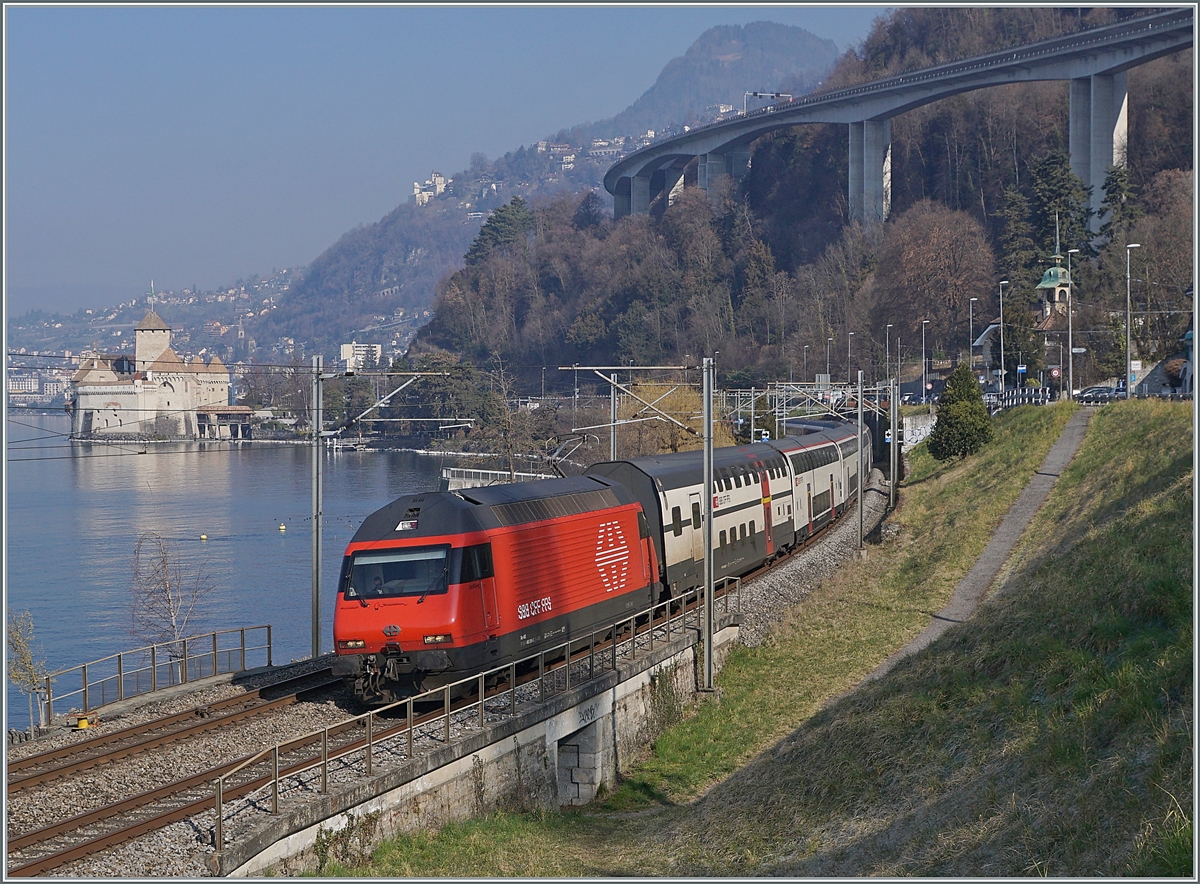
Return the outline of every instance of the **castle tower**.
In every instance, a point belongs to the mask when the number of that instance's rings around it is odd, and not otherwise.
[[[170,346],[170,326],[151,309],[135,328],[135,370],[141,372],[148,370],[154,363]]]

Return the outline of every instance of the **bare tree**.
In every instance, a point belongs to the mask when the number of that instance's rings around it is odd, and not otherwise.
[[[7,622],[8,660],[7,670],[9,681],[27,696],[29,704],[29,729],[32,737],[34,725],[43,725],[41,702],[37,703],[37,713],[35,722],[34,697],[42,695],[48,670],[34,646],[34,628],[32,615],[28,611],[10,612]]]
[[[132,562],[133,583],[132,632],[141,640],[155,644],[179,641],[186,636],[193,617],[198,614],[204,598],[213,591],[213,582],[202,561],[185,571],[183,563],[175,554],[166,540],[156,532],[146,532],[138,538]]]

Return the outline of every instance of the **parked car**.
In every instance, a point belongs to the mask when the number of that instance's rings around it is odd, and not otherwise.
[[[1106,386],[1094,386],[1083,389],[1079,395],[1077,400],[1080,404],[1089,405],[1102,405],[1112,400],[1115,392],[1113,388]]]

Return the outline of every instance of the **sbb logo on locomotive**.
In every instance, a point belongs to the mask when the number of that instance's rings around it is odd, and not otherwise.
[[[598,533],[596,551],[596,566],[606,588],[606,592],[623,591],[626,587],[629,557],[629,549],[619,522],[614,520],[601,523]]]

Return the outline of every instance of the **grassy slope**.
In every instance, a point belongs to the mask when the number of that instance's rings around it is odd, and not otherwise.
[[[391,842],[362,868],[325,870],[365,875],[996,875],[1181,874],[1191,870],[1192,586],[1191,410],[1189,406],[1137,402],[1106,407],[1096,415],[1082,450],[1035,521],[1002,593],[971,622],[898,666],[891,674],[820,710],[921,629],[945,602],[1060,431],[1072,407],[1018,409],[999,420],[997,441],[973,460],[946,466],[916,451],[903,505],[892,519],[902,532],[811,595],[771,643],[733,653],[720,677],[721,696],[659,739],[650,758],[609,799],[582,812],[544,815],[505,814]]]

